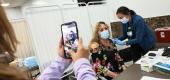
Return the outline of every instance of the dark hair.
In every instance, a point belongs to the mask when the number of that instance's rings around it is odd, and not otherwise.
[[[136,13],[132,10],[131,10],[128,8],[124,6],[120,6],[122,7],[119,7],[116,13],[117,14],[122,13],[120,14],[129,15],[135,15]]]

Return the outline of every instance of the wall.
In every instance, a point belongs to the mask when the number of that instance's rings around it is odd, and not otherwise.
[[[11,21],[20,20],[18,19],[23,19],[23,15],[20,7],[12,7],[14,8],[10,7],[12,8],[5,8],[5,10],[7,14],[8,19]]]
[[[59,38],[61,38],[58,36],[62,34],[58,34],[61,32],[60,29],[60,24],[62,24],[61,16],[59,11],[57,11],[55,7],[50,8],[50,10],[48,6],[48,9],[44,8],[32,9],[27,10],[27,13],[25,14],[26,18],[26,20],[29,26],[28,30],[30,31],[32,38],[34,48],[36,57],[37,57],[40,68],[40,72],[41,71],[47,66],[49,62],[54,60],[56,58],[57,54],[57,50]]]
[[[110,17],[109,20],[109,21],[113,22],[118,21],[118,20],[115,13],[117,12],[115,11],[119,8],[118,7],[122,6],[126,6],[133,10],[138,14],[145,18],[152,17],[160,16],[169,15],[170,13],[170,8],[169,10],[170,4],[169,6],[170,0],[106,0],[108,5],[109,5],[109,8],[107,8],[111,11],[108,13]],[[47,5],[57,4],[61,6],[62,4],[73,3],[77,3],[77,0],[66,0],[68,1],[64,0],[43,0],[47,2]],[[23,6],[24,7],[33,6],[32,3],[34,2],[30,2],[30,3]],[[97,14],[105,16],[106,14],[99,13]]]
[[[33,0],[31,1],[30,1],[22,6],[23,8],[36,6],[49,5],[57,5],[61,6],[65,4],[76,3],[78,2],[75,0]],[[36,1],[41,1],[41,3],[39,4],[35,4],[38,2]]]
[[[11,22],[11,23],[14,29],[17,39],[19,42],[19,44],[17,46],[17,50],[15,54],[16,57],[19,58],[23,59],[29,57],[34,56],[34,52],[31,39],[30,35],[28,31],[28,27],[24,20],[18,20],[16,21],[17,20]]]
[[[59,4],[59,5],[71,3],[77,3],[77,0],[44,0],[51,4]]]
[[[115,15],[117,8],[121,6],[126,6],[135,11],[136,11],[136,13],[146,18],[151,17],[161,16],[168,15],[170,14],[170,8],[169,10],[170,6],[170,0],[108,0],[109,4],[113,11],[114,18],[113,23],[116,19],[116,21],[118,20],[116,16]]]
[[[24,19],[23,16],[21,9],[21,7],[11,7],[9,8],[5,8],[5,9],[7,16],[11,23],[14,29],[17,39],[19,42],[19,44],[17,46],[17,50],[15,54],[17,58],[22,58],[20,59],[26,58],[32,56],[34,56],[34,50],[33,50],[31,38],[30,33],[29,33],[27,24],[26,24]]]

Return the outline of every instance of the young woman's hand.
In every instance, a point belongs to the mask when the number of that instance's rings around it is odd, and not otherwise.
[[[64,58],[64,47],[62,37],[61,37],[59,42],[58,51],[58,55],[63,58]]]
[[[73,62],[76,62],[78,59],[83,58],[87,58],[88,59],[89,58],[89,54],[88,50],[84,48],[83,43],[81,37],[78,41],[78,48],[77,52],[75,52],[72,50],[69,51],[69,52],[71,55]]]

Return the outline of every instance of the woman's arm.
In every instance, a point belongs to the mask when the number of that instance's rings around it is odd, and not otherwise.
[[[74,69],[75,75],[77,79],[78,80],[96,80],[96,75],[93,69],[92,70],[92,66],[89,61],[89,60],[85,58],[80,58],[82,59],[77,60],[74,65]]]
[[[63,58],[59,56],[54,62],[52,62],[50,66],[43,71],[43,73],[41,73],[41,74],[38,78],[38,80],[62,80],[60,79],[63,74],[64,70],[68,67],[71,62],[71,60],[68,60]]]
[[[78,48],[77,52],[75,52],[72,50],[70,50],[70,53],[72,57],[72,59],[74,63],[74,69],[75,75],[77,78],[77,80],[96,80],[96,79],[95,75],[96,77],[94,70],[92,68],[92,64],[91,66],[89,59],[88,61],[89,55],[89,51],[88,50],[84,48],[81,37],[78,42]]]
[[[74,69],[75,75],[77,78],[77,80],[96,80],[95,75],[96,77],[94,70],[93,72],[92,66],[89,61],[88,59],[89,55],[88,50],[84,48],[82,43],[82,39],[80,39],[79,42],[78,49],[76,53],[72,50],[69,51],[71,55],[72,59],[74,63]],[[41,80],[60,80],[60,78],[63,74],[64,71],[68,66],[71,62],[70,61],[72,60],[68,60],[61,57],[59,57],[40,75],[38,79]],[[62,45],[60,45],[59,52],[62,53],[62,54],[59,55],[62,56],[63,56],[63,49],[64,50]]]

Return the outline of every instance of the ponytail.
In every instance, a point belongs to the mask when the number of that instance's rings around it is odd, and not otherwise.
[[[132,15],[136,15],[136,14],[133,10],[129,10],[131,16]]]

